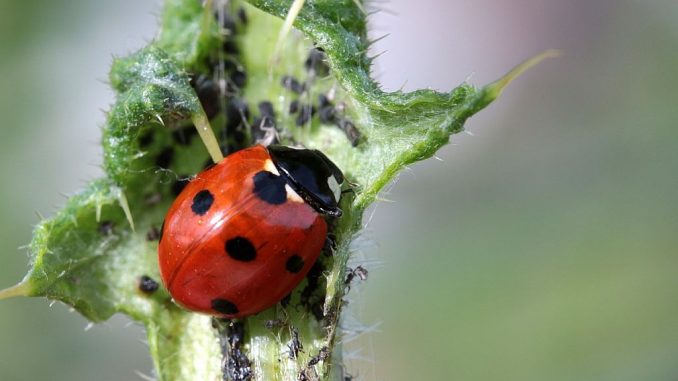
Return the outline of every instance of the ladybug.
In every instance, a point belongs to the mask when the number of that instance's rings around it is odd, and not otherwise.
[[[214,166],[198,174],[181,192],[171,206],[163,223],[158,251],[159,264],[162,281],[176,302],[186,309],[225,318],[237,318],[255,314],[274,305],[291,292],[305,277],[321,253],[328,234],[327,218],[338,218],[342,213],[339,204],[344,176],[339,168],[320,151],[279,146],[256,145],[229,155]]]

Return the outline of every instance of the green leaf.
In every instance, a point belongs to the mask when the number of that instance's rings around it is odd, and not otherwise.
[[[534,61],[524,64],[496,83],[479,90],[465,83],[446,94],[424,89],[409,93],[383,92],[371,78],[365,15],[356,0],[308,0],[293,24],[298,29],[287,36],[274,58],[275,41],[292,2],[279,0],[232,1],[217,13],[226,27],[221,29],[212,9],[203,9],[196,0],[166,0],[159,38],[143,50],[114,61],[109,79],[117,94],[103,132],[105,178],[96,180],[70,199],[59,213],[37,225],[31,245],[32,267],[20,285],[0,292],[0,298],[18,295],[43,296],[69,304],[93,322],[103,321],[119,311],[145,324],[158,380],[229,379],[250,374],[257,380],[286,379],[330,379],[341,375],[341,350],[335,343],[346,290],[351,241],[361,228],[363,211],[376,199],[380,190],[405,166],[431,156],[449,141],[450,135],[461,130],[466,119],[493,101],[511,80]],[[179,309],[162,287],[154,293],[144,293],[137,288],[141,275],[159,279],[157,264],[157,238],[165,213],[182,182],[201,170],[210,157],[199,139],[192,138],[197,126],[203,139],[208,115],[224,149],[243,148],[260,136],[254,126],[258,103],[269,100],[275,109],[277,134],[282,143],[321,149],[342,169],[354,188],[340,203],[345,214],[335,224],[336,250],[320,259],[316,272],[297,288],[288,307],[278,306],[238,322],[210,322],[210,318]],[[248,102],[252,115],[237,129],[242,116],[224,111],[235,100]],[[296,100],[301,107],[314,105],[316,113],[307,120],[289,109]],[[299,352],[289,349],[296,336],[305,350]],[[209,145],[213,159],[221,155],[216,143]],[[319,96],[329,97],[330,107],[320,103]],[[291,79],[304,88],[298,95]],[[208,94],[220,88],[216,102]]]

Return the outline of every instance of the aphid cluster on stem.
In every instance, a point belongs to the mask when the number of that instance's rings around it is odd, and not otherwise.
[[[245,340],[245,336],[244,323],[225,319],[212,319],[212,325],[219,333],[221,348],[223,357],[222,364],[223,379],[226,381],[248,381],[253,378],[252,363],[245,353],[242,347]]]
[[[306,364],[305,368],[300,371],[298,375],[297,380],[302,381],[306,381],[319,380],[318,375],[315,369],[315,366],[322,362],[326,361],[330,356],[331,353],[329,348],[326,346],[322,346],[316,355],[312,356],[310,360]]]
[[[310,52],[305,62],[307,76],[306,81],[301,81],[290,75],[282,75],[280,82],[281,86],[294,98],[289,103],[288,112],[292,116],[296,126],[301,127],[307,126],[317,115],[320,124],[332,124],[344,131],[352,146],[357,146],[361,139],[361,135],[356,127],[345,115],[345,104],[334,105],[334,92],[326,94],[319,94],[316,101],[308,101],[308,95],[317,77],[324,77],[328,75],[330,70],[326,62],[325,54],[320,48],[314,47]]]

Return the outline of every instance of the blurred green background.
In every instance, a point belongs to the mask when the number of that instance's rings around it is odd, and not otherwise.
[[[678,84],[678,2],[671,0],[641,1],[624,0],[570,1],[512,0],[503,1],[396,0],[373,4],[385,10],[371,18],[374,37],[392,34],[375,45],[373,54],[386,50],[377,60],[374,73],[388,89],[430,87],[447,90],[468,78],[477,85],[489,82],[523,59],[545,48],[561,48],[565,55],[536,67],[510,86],[499,101],[467,123],[470,134],[459,134],[437,157],[404,172],[384,198],[366,218],[367,228],[357,242],[354,262],[370,270],[370,280],[352,289],[343,327],[347,370],[362,380],[500,380],[506,381],[615,380],[673,381],[678,379],[678,113],[676,90]],[[65,199],[59,193],[72,193],[100,172],[99,130],[113,95],[104,84],[112,54],[121,55],[144,45],[155,33],[158,1],[0,1],[0,110],[3,114],[0,165],[3,180],[0,225],[0,286],[14,284],[25,273],[28,260],[20,246],[28,243],[37,212],[49,216]],[[87,330],[87,322],[67,307],[40,299],[15,299],[0,302],[0,380],[139,380],[135,372],[151,373],[142,330],[122,316]]]

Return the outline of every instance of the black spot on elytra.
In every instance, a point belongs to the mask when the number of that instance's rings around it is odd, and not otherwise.
[[[256,257],[256,249],[250,240],[246,238],[241,236],[237,236],[226,241],[225,246],[225,250],[229,256],[233,259],[240,261],[247,262],[254,260]]]
[[[298,255],[291,255],[293,256],[289,257],[286,263],[286,270],[291,273],[297,273],[303,269],[304,265],[305,264],[303,259]]]
[[[260,199],[270,204],[277,205],[282,204],[287,200],[287,195],[285,187],[286,183],[285,179],[268,171],[260,171],[253,177],[254,185],[254,194]]]
[[[281,85],[286,89],[291,91],[295,93],[301,93],[305,90],[305,86],[302,84],[296,79],[291,76],[287,75],[282,77],[281,81]]]
[[[307,123],[312,117],[315,114],[316,110],[314,106],[310,104],[301,104],[300,107],[299,113],[296,119],[296,124],[297,126],[301,126]]]
[[[194,213],[198,215],[205,215],[212,205],[214,201],[214,197],[210,191],[205,189],[200,191],[194,196],[191,208]]]
[[[162,151],[160,153],[156,158],[156,165],[162,168],[167,168],[170,164],[174,156],[174,151],[171,147],[167,147]]]
[[[237,307],[234,303],[230,301],[225,299],[218,298],[211,301],[211,305],[212,309],[220,313],[227,315],[233,315],[238,313],[239,311]]]
[[[142,292],[148,294],[150,294],[154,292],[159,288],[159,284],[155,280],[150,277],[146,275],[143,275],[139,278],[138,283],[138,289]]]

